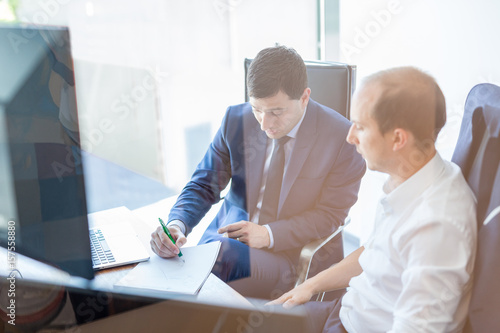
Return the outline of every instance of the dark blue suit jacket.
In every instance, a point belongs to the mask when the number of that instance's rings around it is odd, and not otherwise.
[[[278,220],[269,224],[274,236],[274,251],[286,251],[293,261],[297,260],[302,246],[315,239],[329,235],[343,222],[350,208],[356,201],[361,177],[365,171],[365,163],[354,147],[345,141],[351,123],[335,111],[310,100],[308,104],[306,114],[298,131],[295,144],[283,182],[278,213]],[[218,214],[207,229],[200,242],[202,243],[217,239],[217,228],[242,220],[248,220],[256,206],[258,198],[266,152],[267,135],[261,129],[253,114],[249,103],[228,107],[221,125],[203,159],[199,164],[190,181],[182,191],[170,213],[169,220],[179,219],[186,224],[188,234],[214,204],[219,201],[221,192],[231,180],[231,187]]]

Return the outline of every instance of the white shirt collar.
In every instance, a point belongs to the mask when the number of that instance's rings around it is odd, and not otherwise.
[[[416,198],[430,186],[443,171],[446,165],[437,151],[434,157],[418,171],[405,181],[388,194],[384,196],[381,201],[383,209],[386,213],[402,211]]]

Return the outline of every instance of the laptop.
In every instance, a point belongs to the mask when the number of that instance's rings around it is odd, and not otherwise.
[[[122,206],[117,208],[92,213],[88,215],[89,227],[89,235],[91,243],[91,249],[93,269],[98,270],[145,261],[150,258],[149,254],[140,240],[133,226],[143,223],[127,208]]]

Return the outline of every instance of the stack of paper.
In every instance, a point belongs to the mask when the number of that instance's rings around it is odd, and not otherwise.
[[[192,247],[181,248],[182,256],[169,259],[164,259],[154,254],[149,261],[140,263],[124,277],[114,285],[115,289],[126,291],[133,289],[137,291],[140,290],[142,294],[146,293],[151,295],[164,294],[186,294],[193,295],[197,294],[210,273],[217,257],[220,247],[220,242],[214,242]]]

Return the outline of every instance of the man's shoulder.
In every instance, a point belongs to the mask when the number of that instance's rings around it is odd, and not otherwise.
[[[249,114],[252,113],[252,109],[250,104],[249,102],[245,102],[240,104],[232,105],[227,108],[226,113],[227,115],[236,116],[241,116],[245,114]]]
[[[248,102],[229,106],[226,111],[221,124],[220,129],[222,136],[234,143],[243,140],[243,136],[258,136],[263,134],[264,132],[260,131],[259,124],[253,114],[251,105]]]
[[[398,228],[393,239],[397,239],[399,244],[403,246],[411,239],[421,239],[422,242],[428,242],[427,235],[428,230],[440,230],[440,232],[448,233],[455,238],[464,240],[470,244],[473,244],[475,235],[476,223],[476,205],[474,196],[463,176],[459,167],[451,162],[444,160],[442,162],[443,169],[436,168],[436,173],[431,182],[422,193],[420,193],[408,207],[403,216],[398,223]]]
[[[316,114],[320,123],[327,125],[333,124],[341,127],[345,127],[349,128],[351,124],[350,121],[341,114],[335,110],[329,107],[319,103],[314,100],[310,99],[308,107],[308,112],[310,111]]]
[[[420,212],[428,212],[433,218],[438,217],[442,220],[447,221],[453,224],[457,223],[461,223],[460,227],[461,229],[466,225],[475,226],[475,210],[476,200],[474,195],[463,175],[460,168],[455,163],[443,159],[442,161],[444,168],[438,179],[431,185],[422,204],[427,207],[421,207]]]
[[[325,136],[344,142],[351,125],[350,121],[342,115],[336,111],[313,100],[310,99],[306,115],[307,116],[315,118],[315,127],[318,135]]]
[[[228,126],[230,123],[232,126],[236,126],[233,124],[239,124],[243,125],[243,123],[255,126],[256,121],[253,115],[251,105],[247,102],[239,104],[235,105],[232,105],[227,108],[222,121],[222,127]]]
[[[448,201],[453,198],[459,198],[468,201],[474,201],[474,195],[464,177],[459,166],[450,161],[443,159],[439,156],[438,164],[434,164],[435,169],[434,174],[434,180],[427,190],[425,195],[434,199],[429,202],[431,202],[440,198]]]
[[[441,181],[441,186],[446,187],[450,187],[457,188],[462,190],[457,193],[457,195],[463,195],[473,200],[474,199],[474,195],[463,175],[463,174],[459,166],[453,162],[443,159],[444,168],[444,172]]]

